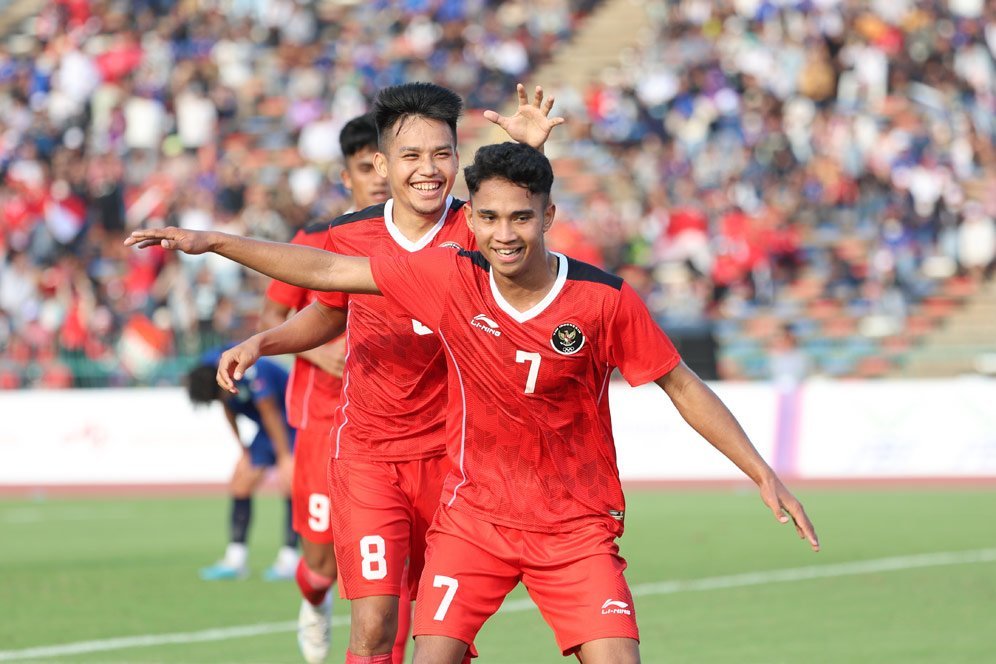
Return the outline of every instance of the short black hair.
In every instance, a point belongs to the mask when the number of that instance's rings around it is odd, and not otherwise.
[[[547,157],[536,149],[525,144],[506,142],[484,146],[477,151],[473,163],[464,169],[465,180],[471,197],[478,192],[483,181],[494,179],[502,179],[523,187],[534,193],[550,195],[554,178],[552,167]]]
[[[349,158],[367,148],[377,150],[378,144],[378,137],[377,126],[372,112],[358,116],[347,122],[341,131],[339,137],[340,148],[344,157]]]
[[[219,390],[216,380],[216,367],[211,364],[202,364],[195,367],[187,374],[186,381],[188,396],[191,402],[196,405],[209,404],[218,398]]]
[[[385,137],[389,135],[389,131],[402,121],[413,116],[444,122],[449,126],[453,134],[455,145],[457,121],[462,111],[463,104],[459,95],[444,87],[429,82],[413,82],[384,88],[377,96],[373,112],[381,146],[383,146]]]

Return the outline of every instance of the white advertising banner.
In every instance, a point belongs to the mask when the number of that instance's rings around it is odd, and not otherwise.
[[[664,392],[655,383],[633,389],[622,381],[611,383],[609,392],[613,429],[617,450],[617,461],[622,480],[723,480],[744,478],[742,472],[717,451],[684,421]],[[758,383],[717,383],[712,387],[735,415],[763,457],[773,464],[774,455],[776,412],[776,393],[770,386]]]
[[[239,447],[218,403],[206,408],[193,408],[183,390],[175,388],[70,390],[36,390],[0,392],[0,485],[131,484],[193,484],[227,482],[239,454]]]
[[[811,381],[795,396],[786,396],[764,383],[718,383],[712,386],[737,417],[764,458],[786,477],[809,479],[996,478],[996,381],[978,378],[928,381]],[[219,407],[193,409],[181,388],[0,392],[0,486],[217,484],[228,480],[239,449]],[[620,473],[624,480],[651,481],[687,480],[700,481],[741,479],[743,474],[684,422],[665,394],[654,384],[635,389],[616,381],[609,388]]]
[[[850,382],[812,382],[804,389],[801,407],[801,422],[797,444],[797,473],[804,478],[851,478],[996,477],[996,380],[966,376],[958,379],[906,381]]]

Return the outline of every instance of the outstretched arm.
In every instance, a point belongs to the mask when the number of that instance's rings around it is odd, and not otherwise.
[[[762,499],[780,522],[787,523],[790,515],[801,538],[807,539],[814,551],[819,551],[819,542],[813,526],[802,505],[783,484],[774,471],[761,457],[729,409],[703,381],[682,362],[677,367],[660,378],[656,382],[668,395],[685,421],[739,468],[758,485]]]
[[[247,369],[256,363],[259,357],[303,352],[322,345],[342,333],[346,324],[345,312],[324,305],[316,301],[276,327],[264,331],[225,351],[219,360],[216,379],[220,387],[232,393],[237,392],[235,381],[241,379]]]
[[[195,231],[168,227],[160,229],[144,229],[135,231],[125,240],[124,245],[142,248],[159,245],[166,249],[192,254],[215,253],[283,282],[316,291],[338,291],[352,293],[380,294],[371,272],[369,258],[346,256],[304,246],[258,240],[214,231]]]
[[[516,113],[511,116],[503,116],[492,110],[486,110],[483,115],[488,120],[504,129],[511,139],[517,142],[527,144],[541,151],[553,128],[561,124],[566,120],[562,117],[548,117],[555,101],[553,96],[547,97],[544,102],[544,92],[540,86],[536,86],[532,104],[527,98],[525,87],[521,84],[517,84],[516,88],[519,105]]]

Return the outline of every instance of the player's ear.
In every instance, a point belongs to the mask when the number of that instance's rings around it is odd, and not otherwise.
[[[463,206],[463,211],[468,228],[473,232],[473,223],[472,219],[473,213],[472,207],[469,201]]]
[[[348,170],[344,168],[340,172],[340,177],[342,182],[344,186],[348,191],[352,192],[353,186],[352,180]]]
[[[543,227],[543,232],[546,233],[552,225],[555,217],[556,207],[553,203],[548,201],[546,209],[544,212]]]
[[[373,164],[376,171],[381,178],[388,178],[387,158],[381,151],[377,151],[374,155],[373,160]]]

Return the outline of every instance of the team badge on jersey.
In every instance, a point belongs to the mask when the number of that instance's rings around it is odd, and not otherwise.
[[[438,248],[450,248],[454,249],[458,251],[462,251],[463,247],[456,242],[452,241],[447,241],[440,244]]]
[[[556,327],[551,338],[551,344],[555,351],[563,355],[571,355],[577,353],[583,346],[585,342],[585,338],[580,328],[572,323],[562,323]]]

